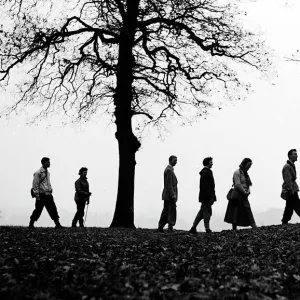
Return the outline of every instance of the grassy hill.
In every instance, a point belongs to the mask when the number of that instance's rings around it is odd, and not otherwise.
[[[70,228],[59,230],[52,228],[39,228],[32,230],[22,227],[0,226],[0,299],[76,299],[85,300],[108,299],[251,299],[300,299],[300,224],[291,224],[286,226],[271,226],[261,227],[257,230],[246,229],[235,232],[225,231],[209,234],[202,233],[191,235],[184,231],[177,231],[170,233],[159,233],[153,230],[145,229],[134,230],[97,228],[74,229]]]

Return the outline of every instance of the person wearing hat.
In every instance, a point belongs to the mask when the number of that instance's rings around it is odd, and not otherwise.
[[[77,211],[72,222],[72,227],[76,227],[77,222],[79,221],[79,223],[80,227],[84,227],[84,221],[83,219],[84,215],[85,203],[89,204],[89,200],[92,193],[89,190],[89,184],[87,180],[87,173],[88,169],[84,167],[82,167],[79,171],[79,175],[80,175],[79,179],[76,180],[75,185],[75,195],[74,199],[76,203],[77,207]]]
[[[42,212],[45,206],[51,219],[55,222],[55,228],[63,228],[59,221],[59,217],[55,203],[52,194],[52,188],[50,180],[50,174],[48,170],[50,166],[50,159],[47,157],[43,157],[41,160],[42,167],[34,173],[33,183],[32,185],[33,193],[36,199],[35,204],[35,208],[30,218],[29,228],[34,228],[34,224],[39,218]]]

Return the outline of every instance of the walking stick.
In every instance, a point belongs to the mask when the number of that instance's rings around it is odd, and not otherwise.
[[[84,225],[86,224],[86,219],[88,210],[89,204],[87,204],[87,208],[85,216]]]

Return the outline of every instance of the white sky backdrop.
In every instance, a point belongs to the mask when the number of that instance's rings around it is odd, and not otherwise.
[[[268,45],[275,50],[275,65],[278,77],[268,81],[255,79],[255,75],[249,73],[249,79],[253,84],[254,91],[244,102],[240,102],[233,106],[227,106],[220,110],[212,110],[209,116],[192,126],[182,127],[174,125],[161,141],[155,133],[146,135],[142,141],[142,146],[137,155],[135,190],[135,226],[155,228],[159,219],[163,203],[161,199],[163,184],[163,172],[171,154],[177,155],[178,161],[175,171],[179,181],[178,221],[176,228],[181,229],[189,229],[199,208],[198,198],[199,172],[202,167],[203,158],[211,155],[214,159],[213,170],[216,184],[217,202],[213,207],[211,226],[213,230],[227,229],[231,227],[222,221],[227,205],[226,195],[231,185],[232,175],[244,157],[249,157],[254,161],[249,173],[253,182],[252,193],[249,199],[258,225],[279,224],[285,203],[280,197],[282,180],[281,169],[287,158],[287,151],[292,148],[297,148],[300,154],[299,90],[300,64],[286,61],[285,57],[291,57],[300,47],[299,31],[300,25],[300,5],[299,1],[259,0],[257,2],[247,1],[242,6],[248,10],[248,26],[262,31]],[[1,225],[28,225],[30,215],[34,207],[34,202],[29,193],[33,174],[40,166],[40,158],[47,155],[51,160],[50,170],[54,196],[63,225],[69,226],[75,212],[74,185],[80,167],[85,166],[89,169],[88,175],[92,196],[87,219],[87,226],[109,227],[113,216],[116,198],[118,175],[118,151],[117,142],[114,136],[115,128],[114,124],[109,124],[109,118],[90,123],[83,127],[62,126],[57,122],[51,119],[34,126],[26,126],[26,115],[12,117],[10,120],[0,120],[1,154],[1,195],[0,199]],[[54,226],[45,209],[36,226]],[[6,102],[8,95],[1,93],[2,100]],[[293,221],[299,222],[299,217],[294,217]],[[203,230],[202,222],[198,230]],[[269,210],[270,214],[262,213]]]

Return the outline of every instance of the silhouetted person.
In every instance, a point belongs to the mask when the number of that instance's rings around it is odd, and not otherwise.
[[[178,199],[178,194],[177,185],[178,181],[174,172],[174,167],[177,162],[177,157],[173,155],[169,157],[169,164],[166,168],[164,172],[164,188],[162,194],[162,200],[164,201],[164,205],[159,222],[158,231],[163,231],[164,226],[168,223],[168,228],[171,232],[176,222],[176,203]]]
[[[287,224],[290,220],[293,214],[294,209],[298,216],[300,216],[300,202],[298,194],[299,188],[296,181],[297,176],[296,175],[295,161],[297,161],[297,149],[291,149],[288,153],[288,158],[289,158],[283,168],[282,173],[283,178],[282,193],[284,193],[286,202],[284,213],[283,212],[282,224]]]
[[[253,228],[257,228],[251,209],[251,207],[248,198],[250,194],[250,187],[252,183],[248,174],[248,170],[249,170],[252,164],[252,160],[249,158],[244,158],[239,167],[239,169],[234,172],[233,177],[234,188],[238,191],[238,198],[236,201],[232,200],[229,200],[226,212],[224,221],[232,224],[232,229],[236,230],[238,225],[243,227],[250,226]]]
[[[211,170],[213,163],[213,159],[210,157],[208,157],[203,160],[203,164],[204,168],[200,172],[200,183],[199,188],[200,186],[199,197],[199,202],[201,202],[201,206],[199,211],[197,215],[189,232],[192,233],[197,233],[196,228],[200,221],[204,218],[204,226],[207,233],[211,233],[210,224],[209,224],[212,213],[212,204],[216,201],[215,188],[215,184],[213,174]]]
[[[79,221],[79,223],[80,227],[84,227],[84,219],[83,221],[85,205],[89,204],[89,200],[92,193],[90,193],[89,188],[89,184],[87,180],[87,173],[88,169],[84,167],[82,167],[79,171],[80,176],[78,180],[76,180],[75,185],[75,195],[74,199],[76,203],[77,207],[77,211],[72,222],[72,227],[76,227],[77,222]]]
[[[50,159],[46,157],[41,158],[42,167],[34,173],[33,183],[32,186],[34,195],[36,199],[35,204],[35,208],[30,218],[29,228],[34,228],[34,222],[38,220],[41,214],[44,207],[45,206],[51,219],[55,222],[56,228],[63,228],[59,221],[59,217],[55,203],[52,194],[52,188],[50,180],[50,174],[48,170],[50,166]]]

